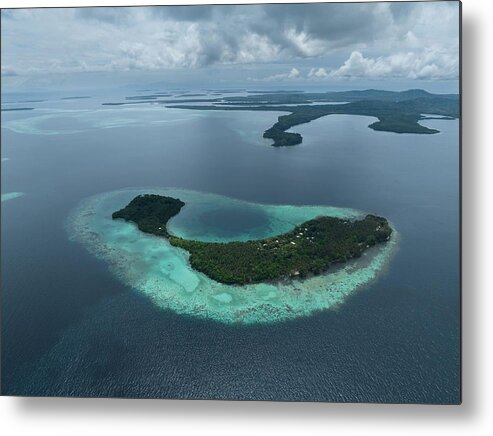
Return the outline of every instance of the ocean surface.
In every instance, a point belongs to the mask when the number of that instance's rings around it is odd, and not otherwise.
[[[165,108],[161,105],[101,106],[102,102],[123,100],[134,92],[79,94],[2,94],[2,108],[31,107],[35,110],[1,112],[1,138],[2,393],[7,395],[276,400],[359,402],[456,403],[460,400],[459,273],[459,121],[428,120],[421,123],[441,131],[435,135],[402,135],[368,129],[373,117],[331,115],[291,129],[302,134],[303,144],[289,148],[272,148],[261,133],[275,122],[280,113],[237,111],[196,111]],[[147,187],[170,188],[209,193],[255,204],[331,207],[364,211],[388,217],[400,236],[391,260],[377,279],[347,296],[342,304],[304,316],[266,324],[229,323],[182,313],[157,305],[149,295],[117,276],[104,259],[98,258],[72,236],[67,221],[86,199],[129,188],[142,189]],[[231,235],[263,227],[266,217],[261,214],[238,213],[223,221],[213,210],[202,216],[204,224]],[[83,99],[62,99],[71,96],[88,96]]]

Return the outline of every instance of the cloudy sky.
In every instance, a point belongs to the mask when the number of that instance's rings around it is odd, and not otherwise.
[[[456,1],[443,2],[220,6],[44,9],[3,10],[1,18],[1,69],[3,89],[28,88],[46,88],[65,85],[96,86],[139,84],[162,82],[179,86],[184,85],[270,87],[350,87],[355,84],[370,86],[377,83],[397,87],[428,84],[431,88],[456,89],[459,72],[459,7]]]

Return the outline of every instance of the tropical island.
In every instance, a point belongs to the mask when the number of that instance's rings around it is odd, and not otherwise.
[[[326,272],[333,265],[343,263],[353,258],[360,257],[364,251],[375,245],[389,240],[393,231],[385,218],[374,215],[367,215],[364,219],[354,221],[326,216],[322,216],[302,223],[289,232],[265,239],[240,242],[217,243],[184,239],[171,234],[167,231],[167,222],[174,216],[178,214],[185,203],[176,198],[152,194],[144,194],[136,197],[124,208],[113,213],[112,219],[122,219],[135,223],[140,231],[168,239],[171,245],[182,248],[190,253],[190,264],[196,270],[221,283],[241,285],[266,281],[275,281],[308,277]]]
[[[299,145],[303,139],[299,133],[286,131],[297,125],[303,124],[331,114],[372,116],[379,120],[367,126],[375,131],[415,134],[434,134],[440,131],[418,124],[421,121],[438,116],[442,119],[457,119],[460,114],[460,103],[458,94],[433,94],[421,89],[413,89],[399,92],[370,89],[353,91],[307,93],[300,91],[247,91],[245,96],[224,96],[213,98],[158,99],[167,95],[163,93],[147,95],[126,97],[127,102],[107,102],[102,105],[117,106],[131,104],[144,104],[149,103],[162,104],[169,108],[196,110],[214,110],[269,111],[284,112],[288,114],[279,116],[277,122],[263,133],[263,137],[273,140],[272,146],[277,147]],[[434,114],[431,118],[423,114]],[[189,98],[195,94],[183,95]]]
[[[277,122],[263,133],[263,137],[274,141],[271,145],[275,147],[296,145],[302,143],[302,137],[299,133],[287,132],[290,128],[331,114],[372,116],[379,120],[367,126],[373,130],[400,133],[427,134],[434,134],[440,131],[420,125],[419,121],[431,118],[422,114],[434,114],[446,119],[454,119],[459,117],[459,99],[457,94],[432,94],[422,90],[411,90],[400,92],[372,90],[365,91],[356,91],[321,93],[287,93],[250,95],[243,97],[225,97],[224,101],[209,106],[187,105],[173,105],[168,107],[175,108],[201,110],[238,110],[287,112],[288,114],[279,116]]]

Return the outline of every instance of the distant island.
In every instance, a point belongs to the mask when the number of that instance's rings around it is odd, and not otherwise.
[[[398,133],[429,134],[439,133],[438,130],[428,128],[419,124],[420,120],[430,119],[422,114],[438,115],[446,119],[454,119],[459,117],[460,108],[458,94],[432,94],[420,89],[399,92],[374,90],[318,93],[283,92],[258,94],[239,97],[225,97],[222,102],[210,106],[188,105],[173,105],[168,107],[175,108],[201,110],[240,110],[289,112],[289,114],[280,116],[275,124],[264,132],[263,137],[274,140],[272,146],[276,147],[296,145],[302,143],[302,135],[286,131],[291,128],[331,114],[342,114],[372,116],[379,120],[367,126],[374,130]],[[297,106],[283,106],[288,104]],[[318,104],[322,102],[328,104]]]
[[[34,108],[30,107],[21,107],[19,108],[1,108],[2,113],[3,112],[14,111],[27,111],[34,110]]]
[[[306,277],[326,272],[331,266],[361,256],[363,252],[372,246],[389,240],[393,230],[385,218],[369,214],[363,219],[354,221],[326,216],[322,216],[302,223],[288,233],[260,240],[241,242],[218,243],[187,240],[170,234],[167,229],[167,221],[178,214],[185,203],[175,198],[152,194],[138,195],[124,208],[112,214],[112,218],[134,222],[141,231],[158,236],[167,238],[172,245],[184,249],[190,253],[190,264],[196,270],[221,283],[242,285],[252,283]]]
[[[435,118],[423,115],[428,114],[450,120],[458,118],[460,110],[459,98],[458,94],[433,94],[421,89],[414,89],[400,92],[369,89],[370,90],[315,93],[306,93],[302,91],[246,91],[246,96],[225,96],[213,98],[159,99],[172,96],[166,93],[125,97],[126,102],[106,102],[101,104],[108,106],[117,106],[133,104],[162,104],[170,108],[196,110],[213,110],[268,111],[285,112],[289,114],[279,116],[277,122],[263,133],[263,137],[273,140],[272,146],[277,147],[299,145],[303,139],[299,133],[287,132],[290,128],[332,114],[340,114],[372,116],[379,120],[367,126],[375,131],[415,134],[434,134],[440,131],[419,124],[419,121]],[[185,97],[199,96],[202,94],[181,94]]]
[[[89,96],[70,96],[66,97],[62,97],[61,100],[72,100],[83,99],[87,99],[92,98]]]

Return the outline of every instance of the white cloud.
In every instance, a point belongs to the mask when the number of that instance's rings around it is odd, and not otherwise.
[[[300,73],[298,69],[294,68],[292,68],[288,75],[288,79],[292,79],[297,78],[300,76]]]
[[[329,77],[329,74],[325,68],[320,67],[318,68],[313,68],[309,71],[308,76],[308,78],[313,79],[325,79]]]
[[[300,79],[302,78],[301,75],[300,71],[296,68],[292,68],[288,73],[277,74],[258,79],[256,78],[249,78],[249,80],[256,81],[268,82],[281,81]]]
[[[437,49],[430,48],[419,52],[413,52],[399,53],[388,56],[373,57],[366,57],[359,51],[353,51],[345,62],[338,68],[332,69],[321,67],[311,68],[306,76],[302,76],[299,70],[294,68],[288,73],[272,75],[261,79],[251,79],[259,81],[283,81],[291,79],[306,80],[362,79],[377,80],[394,78],[405,79],[438,80],[458,79],[458,58],[456,54]]]
[[[311,70],[307,78],[318,80],[334,77],[353,77],[367,74],[371,77],[440,77],[457,75],[458,53],[458,7],[456,2],[305,4],[181,7],[26,9],[2,11],[2,75],[112,71],[162,71],[178,69],[198,69],[216,65],[246,65],[274,64],[280,62],[309,68],[319,64],[325,67]],[[300,72],[298,71],[266,77],[266,81],[300,79]],[[339,60],[350,54],[348,60],[335,71],[331,71],[335,54]]]
[[[454,53],[450,53],[437,49],[427,49],[420,52],[397,53],[389,56],[376,58],[366,57],[359,51],[353,51],[347,60],[337,69],[333,70],[325,77],[336,78],[362,78],[375,79],[394,78],[417,79],[431,80],[442,79],[458,79],[458,56]]]

